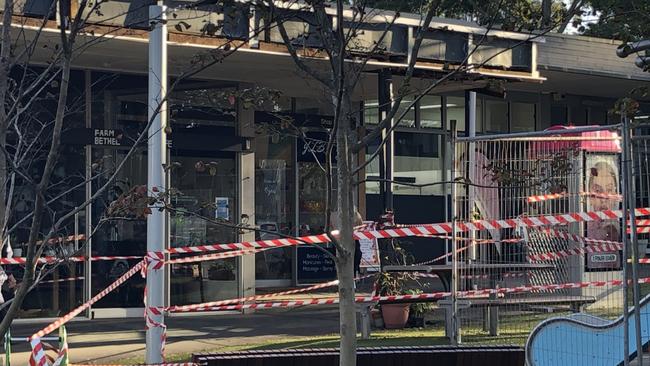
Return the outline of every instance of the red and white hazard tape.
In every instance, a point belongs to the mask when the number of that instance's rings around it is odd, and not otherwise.
[[[569,257],[575,255],[580,255],[589,253],[593,253],[610,252],[615,251],[622,250],[623,246],[622,244],[603,244],[601,245],[596,245],[588,246],[580,248],[575,248],[553,252],[542,253],[536,254],[532,254],[527,256],[528,259],[533,262],[538,261],[546,261],[559,259]]]
[[[201,365],[195,363],[189,362],[184,362],[182,363],[171,363],[149,364],[139,364],[135,365],[117,364],[79,364],[76,363],[72,364],[71,362],[70,366],[199,366]]]
[[[567,193],[553,193],[555,194],[535,195],[527,197],[528,203],[533,203],[564,198],[568,197],[573,196],[573,194]],[[587,196],[593,198],[605,199],[618,200],[618,201],[622,200],[622,196],[618,194],[612,194],[589,192],[580,192],[578,196]]]
[[[234,257],[253,254],[274,248],[263,248],[261,249],[250,249],[231,251],[227,252],[204,255],[179,258],[171,259],[164,262],[167,264],[190,263],[204,261],[209,261],[214,260]]]
[[[268,294],[258,295],[240,298],[215,301],[199,304],[176,306],[172,306],[167,309],[171,312],[175,312],[177,310],[181,312],[185,309],[203,307],[207,308],[209,307],[240,303],[268,299],[276,297],[289,295],[308,292],[311,291],[330,287],[337,286],[339,282],[337,279],[303,288],[279,292]],[[354,279],[357,281],[375,276],[375,274],[368,274]]]
[[[481,220],[470,222],[456,222],[456,228],[459,232],[475,230],[490,230],[522,227],[532,227],[547,226],[588,221],[597,221],[617,219],[622,216],[622,210],[605,210],[601,211],[583,212],[555,215],[525,217],[516,219],[494,220]],[[186,247],[172,248],[167,249],[163,253],[179,254],[184,253],[194,253],[214,251],[235,250],[266,248],[274,248],[307,244],[317,244],[328,243],[331,239],[325,234],[314,235],[294,238],[285,238],[223,244],[216,244]],[[441,223],[439,224],[426,224],[414,226],[381,230],[359,231],[353,233],[355,239],[374,239],[446,234],[452,233],[452,223]],[[650,208],[636,208],[635,212],[637,216],[650,216]]]
[[[68,261],[75,262],[82,262],[87,260],[87,258],[82,256],[70,257],[60,257],[48,256],[46,257],[41,257],[37,259],[37,264],[48,264]],[[121,260],[125,260],[142,259],[142,256],[94,256],[89,258],[92,261],[100,261]],[[15,257],[11,258],[0,258],[0,263],[5,265],[10,264],[14,264],[21,265],[27,263],[27,259],[24,257]]]
[[[29,360],[29,366],[47,366],[47,360],[45,352],[40,338],[34,338],[30,340],[30,344],[32,349],[31,354]]]
[[[601,211],[583,212],[555,215],[535,216],[501,220],[479,220],[471,222],[457,222],[455,226],[457,231],[486,230],[491,230],[524,227],[533,227],[548,226],[580,222],[611,220],[622,217],[622,210],[605,210]],[[354,237],[368,239],[400,237],[435,234],[452,233],[452,223],[445,223],[443,224],[435,224],[416,226],[412,227],[373,231],[361,232],[356,232]],[[637,216],[646,216],[650,215],[650,208],[636,208],[635,212]]]
[[[54,283],[67,282],[71,282],[85,279],[85,277],[81,276],[83,277],[75,277],[60,279],[55,280],[51,280],[39,281],[39,284]]]
[[[50,333],[66,323],[80,313],[98,301],[123,283],[144,267],[144,261],[139,262],[114,282],[85,303],[81,305],[62,317],[59,318],[41,330],[33,334],[30,338],[31,340],[40,338]]]
[[[528,292],[547,291],[593,287],[615,286],[619,286],[624,282],[621,280],[612,280],[608,281],[601,281],[581,282],[558,284],[523,286],[508,288],[486,289],[456,292],[458,297],[475,297],[493,294],[520,293]],[[189,306],[182,309],[176,309],[172,312],[188,312],[219,311],[251,309],[285,308],[315,305],[330,305],[339,303],[339,298],[321,298],[320,299],[292,300],[276,302],[245,304],[227,305],[208,307],[204,307],[199,304],[195,307]],[[354,301],[358,303],[377,302],[383,302],[410,301],[440,299],[451,296],[451,292],[440,292],[436,293],[431,293],[408,295],[382,296],[374,296],[356,297]],[[650,283],[650,278],[641,278],[638,283]]]
[[[588,238],[555,229],[545,228],[540,231],[552,236],[568,240],[585,245],[622,245],[621,242]]]

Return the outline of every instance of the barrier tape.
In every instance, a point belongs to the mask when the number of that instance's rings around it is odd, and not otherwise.
[[[60,279],[55,280],[51,280],[39,281],[39,284],[51,283],[70,282],[71,282],[79,280],[83,280],[86,278],[82,276],[80,277],[75,277]]]
[[[67,257],[68,258],[63,257],[48,256],[44,257],[37,258],[37,264],[48,264],[69,261],[75,262],[79,262],[86,261],[87,257],[83,256]],[[142,256],[94,256],[89,258],[92,261],[98,261],[121,260],[142,259]],[[11,265],[11,264],[18,265],[22,265],[27,263],[27,259],[24,257],[15,257],[11,258],[0,258],[0,264]]]
[[[556,215],[537,216],[500,220],[480,220],[469,222],[456,222],[456,229],[460,232],[476,230],[491,230],[524,227],[533,227],[557,225],[579,222],[610,220],[622,217],[622,210],[605,210],[601,211],[580,212]],[[284,247],[305,244],[321,244],[331,242],[327,234],[320,234],[293,238],[285,238],[223,244],[217,244],[172,248],[166,249],[160,253],[178,254],[217,251]],[[452,233],[452,223],[441,223],[439,224],[426,224],[392,229],[357,231],[353,233],[355,239],[375,239],[444,234]],[[650,216],[650,208],[638,208],[634,210],[637,216]]]
[[[263,248],[261,249],[249,249],[232,251],[205,255],[180,258],[173,259],[165,261],[166,265],[167,264],[190,263],[203,261],[207,261],[227,258],[258,253],[264,251],[274,248]]]
[[[47,361],[45,352],[40,338],[35,338],[30,340],[30,343],[32,350],[29,360],[29,366],[46,366],[48,362]]]
[[[565,232],[560,230],[547,228],[548,229],[542,229],[541,231],[549,235],[557,237],[562,239],[569,240],[585,245],[595,245],[599,244],[612,245],[622,245],[621,242],[605,240],[595,239],[588,238],[573,234]]]
[[[304,288],[297,289],[268,294],[251,296],[247,297],[217,301],[199,304],[190,305],[174,306],[169,307],[168,311],[173,312],[172,310],[181,309],[181,311],[187,307],[195,307],[201,305],[205,307],[226,305],[231,304],[272,298],[275,297],[288,295],[302,293],[324,288],[332,287],[338,285],[339,281],[337,279],[323,283],[314,285]],[[371,277],[375,276],[375,274],[370,274],[361,276],[354,279],[355,281],[359,281]]]
[[[501,277],[506,278],[511,278],[524,277],[529,274],[525,272],[511,272],[507,273],[501,274]],[[463,275],[459,277],[467,279],[487,279],[491,276],[488,274],[484,274],[480,275]],[[438,274],[428,273],[416,273],[416,277],[429,278],[439,278]]]
[[[87,308],[98,301],[131,277],[136,273],[141,270],[145,263],[144,261],[140,261],[128,271],[114,282],[85,303],[81,305],[62,317],[59,318],[44,328],[33,334],[29,339],[31,340],[40,338],[50,333],[66,323]]]
[[[496,288],[465,291],[458,291],[457,295],[461,297],[478,297],[493,294],[523,293],[528,292],[561,290],[562,289],[573,289],[591,287],[618,286],[622,285],[622,280],[578,282],[559,284],[536,285],[512,287],[510,288]],[[246,304],[227,305],[208,307],[204,307],[200,304],[180,310],[176,309],[174,312],[188,312],[221,311],[251,309],[286,308],[315,305],[330,305],[339,303],[339,298],[318,298],[320,299],[290,300],[277,302]],[[431,293],[385,296],[372,296],[356,297],[354,301],[358,303],[379,302],[387,302],[429,300],[441,299],[452,295],[450,292]],[[650,283],[650,277],[639,279],[639,283]]]
[[[84,364],[70,363],[69,366],[199,366],[201,365],[195,363],[189,362],[185,362],[183,363],[171,363],[149,364],[139,364],[135,365],[115,364]]]
[[[617,251],[622,250],[623,246],[622,244],[604,244],[600,245],[596,245],[588,246],[581,248],[575,248],[553,252],[542,253],[536,254],[532,254],[527,256],[528,259],[533,262],[538,261],[545,261],[559,259],[564,258],[575,255],[580,255],[590,253],[597,253]]]
[[[558,199],[565,198],[575,195],[576,194],[564,193],[555,193],[553,194],[535,195],[527,197],[528,203],[532,203]],[[591,192],[581,192],[577,195],[581,196],[585,196],[593,198],[607,199],[616,200],[622,200],[622,195],[618,194],[611,194]]]

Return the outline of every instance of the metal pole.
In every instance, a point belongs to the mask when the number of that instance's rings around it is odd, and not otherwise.
[[[476,135],[476,106],[477,102],[476,97],[477,97],[476,92],[470,91],[468,94],[468,133],[470,138],[475,137]],[[476,173],[475,164],[476,146],[474,142],[470,142],[468,147],[469,173],[469,178],[471,182],[476,182]],[[474,240],[476,237],[476,231],[472,230],[470,233],[470,258],[472,261],[476,261],[478,248]],[[475,187],[472,185],[468,185],[468,202],[471,215],[476,208],[474,203],[475,201]]]
[[[5,334],[4,346],[5,350],[5,364],[6,366],[10,366],[11,362],[11,335],[10,328],[8,328],[6,333]]]
[[[92,285],[91,281],[92,277],[92,265],[90,259],[92,255],[92,240],[91,236],[92,230],[92,210],[93,206],[92,203],[85,207],[85,252],[86,258],[84,262],[84,274],[83,287],[84,291],[83,298],[84,302],[88,301],[92,296]],[[92,79],[92,74],[88,69],[85,72],[85,112],[86,128],[92,128],[92,112],[91,108],[92,102]],[[85,145],[85,175],[86,179],[85,190],[85,196],[88,201],[92,195],[92,145]],[[91,319],[92,309],[90,305],[86,311],[86,317]]]
[[[629,256],[629,238],[626,232],[628,221],[629,210],[627,196],[629,194],[627,182],[628,178],[626,170],[626,153],[627,149],[624,142],[623,155],[623,165],[622,184],[623,210],[622,222],[623,238],[623,332],[624,338],[623,342],[624,352],[624,366],[629,366],[630,359],[629,356],[629,301],[628,290],[629,286],[628,281],[628,265],[627,261]],[[625,126],[623,126],[623,135],[626,135],[625,130]]]
[[[458,318],[457,294],[458,282],[458,268],[457,247],[458,243],[456,239],[457,235],[456,219],[457,214],[456,203],[457,205],[456,192],[456,185],[454,182],[456,173],[455,169],[456,161],[456,146],[457,130],[456,121],[452,119],[451,124],[451,168],[450,166],[451,175],[450,179],[451,183],[451,212],[452,234],[451,242],[452,244],[452,266],[451,289],[451,337],[452,345],[457,345],[461,343],[461,339]]]
[[[631,164],[631,138],[628,118],[624,116],[623,127],[623,165],[626,184],[627,195],[623,196],[628,202],[630,229],[630,238],[632,239],[627,242],[631,243],[632,255],[632,259],[631,263],[632,269],[632,278],[633,294],[634,314],[635,334],[638,365],[643,366],[643,355],[641,329],[640,306],[640,290],[638,268],[638,258],[639,258],[637,237],[636,232],[636,220],[635,211],[636,203],[633,186],[633,174]],[[627,230],[627,226],[624,226],[624,230]]]
[[[154,120],[148,131],[148,191],[151,195],[154,191],[163,192],[166,186],[164,165],[167,163],[166,146],[167,107],[166,103],[167,75],[167,36],[165,6],[161,5],[152,5],[149,9],[149,19],[153,27],[149,37],[148,112],[149,120]],[[151,207],[151,213],[147,217],[147,252],[163,252],[165,243],[166,227],[166,212],[159,210],[161,203],[156,203]],[[154,269],[148,265],[146,303],[146,307],[164,307],[164,293],[165,285],[163,269]],[[146,363],[155,364],[163,362],[162,352],[163,332],[163,327],[148,327],[146,334]],[[148,317],[154,322],[164,325],[164,315],[160,312],[153,313],[145,309]]]
[[[68,350],[67,343],[67,333],[66,329],[64,325],[62,325],[59,329],[59,350],[61,350],[65,345],[65,351],[62,357],[63,357],[60,363],[58,364],[61,366],[68,366],[69,364]]]

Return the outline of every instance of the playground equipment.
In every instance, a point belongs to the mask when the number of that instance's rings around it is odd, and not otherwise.
[[[551,318],[540,323],[532,332],[526,344],[526,361],[529,366],[553,366],[557,365],[588,366],[599,366],[620,365],[624,363],[624,344],[620,340],[625,338],[624,321],[623,316],[612,321],[587,314],[580,313],[565,317]],[[634,340],[636,331],[632,315],[639,310],[641,317],[641,325],[642,343],[645,348],[650,340],[650,296],[643,298],[639,309],[631,309],[628,318],[628,337],[630,346],[629,353],[632,359],[638,354]]]
[[[67,333],[65,326],[61,326],[59,329],[59,337],[45,337],[41,338],[41,341],[46,342],[58,342],[58,348],[55,348],[51,345],[43,342],[43,346],[49,350],[54,350],[57,354],[56,360],[48,356],[48,361],[51,361],[53,366],[68,366],[69,364],[68,356]],[[4,342],[4,366],[11,366],[12,364],[11,360],[12,346],[13,343],[30,342],[29,337],[12,337],[10,329],[5,333]],[[30,358],[30,363],[34,363],[34,360]]]

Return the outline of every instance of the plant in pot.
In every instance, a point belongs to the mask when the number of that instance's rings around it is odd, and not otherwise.
[[[416,279],[415,274],[406,272],[380,272],[377,277],[376,284],[377,291],[380,296],[386,296],[403,295],[408,283]],[[383,304],[380,306],[384,325],[387,329],[400,329],[405,327],[409,317],[410,304],[406,303],[404,304],[396,303],[394,304]],[[405,266],[407,259],[406,253],[395,243],[393,243],[393,254],[396,256],[394,261]]]
[[[431,311],[435,308],[433,303],[411,303],[409,311],[409,318],[408,322],[412,327],[419,328],[424,328],[426,323],[424,318],[425,314]],[[421,294],[424,292],[420,289],[411,289],[406,291],[407,294],[416,295]]]

